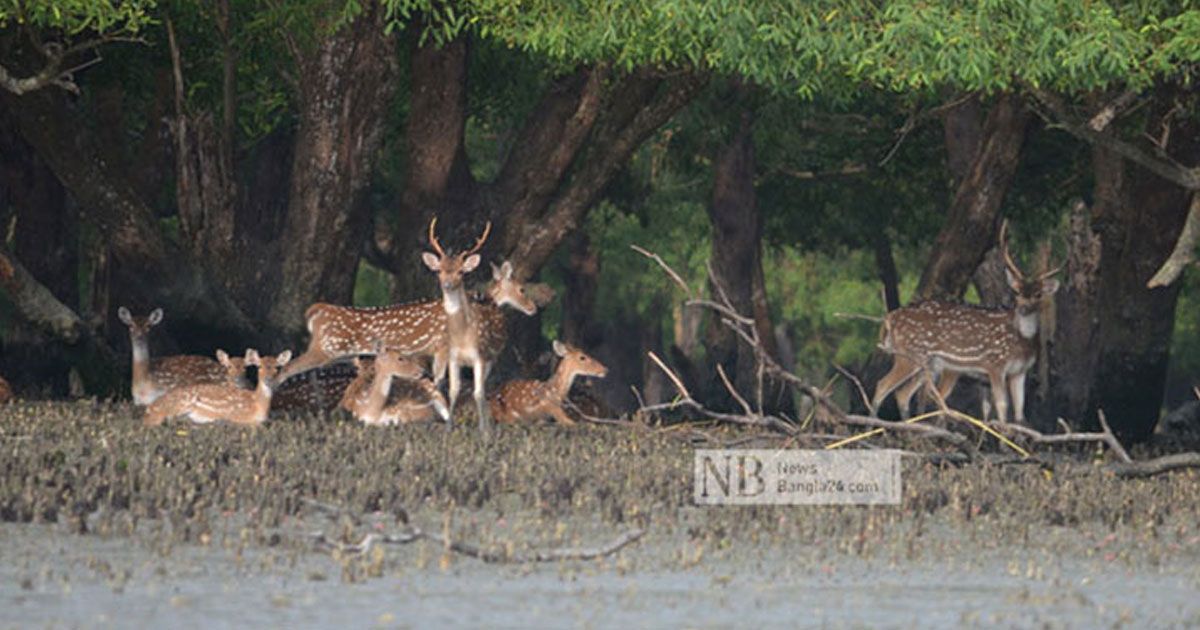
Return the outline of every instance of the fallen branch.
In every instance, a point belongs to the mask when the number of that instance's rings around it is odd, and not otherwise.
[[[398,531],[390,533],[369,533],[356,543],[343,543],[330,539],[321,531],[313,532],[311,536],[315,544],[319,547],[345,554],[367,554],[376,544],[403,545],[425,540],[436,544],[447,550],[492,564],[503,563],[520,564],[577,560],[588,560],[611,555],[643,537],[647,530],[639,528],[626,532],[604,545],[597,547],[568,547],[537,550],[526,553],[487,549],[462,541],[452,540],[449,535],[432,533],[409,523]],[[309,499],[301,499],[304,503],[329,514],[350,514],[346,509]],[[502,544],[501,549],[508,549],[512,545]]]
[[[1035,444],[1055,444],[1097,442],[1105,444],[1124,463],[1134,462],[1126,450],[1112,432],[1101,409],[1098,414],[1102,430],[1101,432],[1073,432],[1067,424],[1060,419],[1060,426],[1064,427],[1064,432],[1060,434],[1045,434],[1029,427],[1018,424],[1003,422],[995,422],[990,425],[999,430],[1021,435],[1028,438]]]
[[[1192,452],[1185,452],[1143,461],[1127,461],[1108,465],[1105,469],[1112,472],[1117,476],[1123,478],[1140,478],[1149,477],[1174,470],[1190,468],[1200,468],[1200,453]]]

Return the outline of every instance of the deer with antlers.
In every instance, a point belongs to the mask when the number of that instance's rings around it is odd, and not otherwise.
[[[449,375],[449,409],[451,420],[460,385],[460,369],[465,365],[472,366],[474,382],[474,396],[480,431],[486,435],[491,431],[491,420],[485,400],[485,383],[492,359],[487,356],[486,327],[481,325],[481,310],[467,295],[463,284],[464,276],[478,267],[481,261],[478,251],[482,248],[491,231],[491,222],[487,223],[482,234],[471,249],[455,254],[447,254],[436,238],[436,216],[429,224],[429,242],[436,253],[424,252],[421,257],[425,265],[437,275],[443,297],[442,304],[446,317],[444,348]]]
[[[554,351],[561,359],[553,375],[547,381],[525,380],[508,381],[487,400],[492,414],[498,423],[530,422],[549,417],[564,425],[576,424],[562,407],[576,378],[583,376],[602,378],[607,375],[607,367],[578,348],[556,340],[553,344]]]
[[[274,357],[261,357],[256,350],[248,349],[245,356],[244,366],[258,366],[258,384],[254,390],[246,390],[228,383],[188,385],[174,389],[158,399],[147,408],[144,420],[145,426],[156,426],[173,417],[185,416],[196,423],[208,423],[223,420],[236,424],[257,425],[264,422],[269,412],[273,391],[278,383],[278,374],[291,358],[291,351],[285,351]]]
[[[132,381],[131,394],[136,405],[148,405],[170,390],[181,386],[205,383],[220,384],[226,382],[226,369],[209,357],[190,355],[176,355],[151,359],[149,349],[149,333],[151,328],[162,322],[163,310],[159,307],[145,317],[134,317],[126,307],[118,308],[118,319],[129,328],[132,353]]]
[[[988,308],[968,304],[928,301],[894,310],[885,316],[880,347],[894,356],[893,368],[877,383],[872,402],[875,411],[893,390],[902,415],[907,417],[912,394],[927,381],[921,373],[927,369],[938,383],[938,393],[944,400],[962,374],[986,377],[991,389],[994,407],[999,421],[1005,422],[1010,400],[1015,421],[1024,423],[1025,376],[1037,359],[1041,309],[1059,288],[1058,280],[1050,278],[1061,269],[1055,268],[1034,277],[1026,277],[1012,258],[1007,245],[1007,224],[1006,220],[1000,227],[999,241],[1006,268],[1006,280],[1016,296],[1012,308]]]
[[[374,361],[355,357],[354,364],[358,369],[358,376],[345,391],[339,406],[348,411],[365,424],[374,425],[385,425],[432,421],[438,416],[444,419],[449,419],[449,410],[443,395],[430,380],[424,376],[421,366],[414,361],[388,349],[376,348]]]

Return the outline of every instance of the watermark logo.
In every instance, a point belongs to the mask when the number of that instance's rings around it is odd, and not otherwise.
[[[694,451],[694,499],[697,505],[753,505],[772,504],[795,505],[860,505],[899,504],[901,495],[900,452],[892,450],[873,450],[823,451],[788,449],[714,449]]]

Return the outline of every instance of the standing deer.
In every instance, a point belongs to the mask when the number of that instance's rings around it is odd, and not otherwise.
[[[988,308],[967,304],[929,301],[891,311],[884,319],[881,347],[894,355],[893,367],[876,385],[872,404],[875,411],[894,389],[901,414],[907,418],[911,396],[925,382],[920,372],[928,368],[939,382],[939,395],[945,398],[962,374],[985,376],[989,383],[998,420],[1005,422],[1010,398],[1016,422],[1024,422],[1024,402],[1026,374],[1036,361],[1038,352],[1039,316],[1042,306],[1059,289],[1059,281],[1049,277],[1060,270],[1056,268],[1028,279],[1012,259],[1007,246],[1007,221],[1001,225],[999,240],[1006,267],[1006,278],[1016,297],[1012,308]]]
[[[449,374],[449,405],[450,419],[446,426],[451,426],[454,407],[459,390],[462,366],[469,365],[473,368],[474,394],[480,431],[485,435],[490,433],[492,423],[487,408],[485,397],[485,382],[490,365],[485,358],[480,309],[468,297],[463,284],[464,275],[476,269],[482,260],[478,253],[490,233],[491,223],[487,223],[483,232],[471,249],[454,255],[445,252],[436,238],[436,217],[431,220],[429,227],[429,243],[436,253],[424,252],[421,257],[425,265],[437,274],[443,297],[442,301],[446,316],[445,341]]]
[[[132,352],[132,382],[131,393],[136,405],[148,405],[170,390],[180,386],[204,383],[220,384],[226,381],[226,371],[221,365],[207,357],[191,355],[178,355],[150,359],[148,336],[150,329],[163,320],[162,308],[157,308],[146,317],[134,317],[126,307],[119,307],[118,318],[129,328]]]
[[[306,324],[311,336],[307,350],[287,367],[283,376],[285,383],[294,375],[328,363],[359,355],[370,355],[377,340],[406,357],[433,357],[435,382],[441,382],[448,357],[448,348],[445,343],[446,311],[439,299],[382,307],[350,307],[319,303],[306,310]],[[512,277],[512,265],[506,262],[499,267],[493,267],[493,282],[487,291],[487,301],[472,297],[476,309],[481,315],[476,321],[481,328],[480,337],[502,348],[507,334],[507,323],[501,307],[508,306],[530,316],[536,313],[539,305],[549,302],[549,295],[530,296],[526,286]]]
[[[365,424],[384,425],[431,421],[437,416],[448,419],[449,411],[444,398],[431,381],[424,377],[423,370],[417,363],[390,350],[376,350],[374,362],[355,357],[355,364],[359,371],[357,378],[346,390],[339,405]]]
[[[147,408],[144,420],[145,426],[156,426],[163,423],[167,418],[186,416],[195,423],[208,423],[220,420],[225,420],[235,424],[258,425],[264,422],[269,412],[273,390],[277,383],[279,370],[291,359],[291,351],[286,351],[274,357],[260,357],[256,350],[250,349],[245,354],[245,366],[258,366],[258,384],[254,390],[247,390],[228,384],[203,384],[183,386],[172,390],[158,399]]]
[[[547,381],[517,380],[506,382],[488,401],[492,414],[498,423],[512,423],[538,420],[549,416],[563,425],[575,424],[562,407],[562,403],[567,397],[575,378],[580,376],[605,377],[608,369],[597,360],[577,348],[556,340],[553,345],[554,351],[561,359],[553,375]]]

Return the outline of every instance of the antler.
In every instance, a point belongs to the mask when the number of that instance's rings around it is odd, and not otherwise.
[[[429,226],[429,238],[431,246],[435,250],[439,257],[443,258],[447,257],[445,253],[437,239],[435,233],[435,228],[437,221],[437,217],[434,215]]]
[[[472,249],[462,254],[464,258],[479,251],[489,236],[492,224],[488,221],[482,234],[478,239]]]
[[[1008,248],[1007,231],[1008,222],[1005,218],[1002,222],[999,235],[999,243],[1006,266],[1015,277],[1023,279],[1024,275],[1011,256]]]

